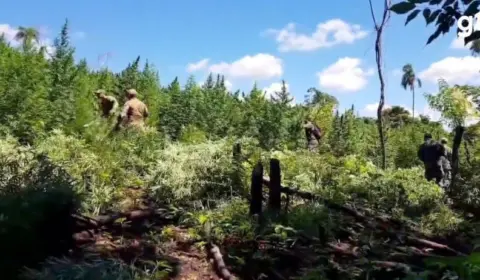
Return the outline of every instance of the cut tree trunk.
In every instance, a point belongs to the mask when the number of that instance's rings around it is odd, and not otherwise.
[[[263,196],[262,192],[263,184],[263,167],[261,163],[262,162],[258,162],[254,168],[252,172],[251,183],[251,192],[250,211],[250,215],[261,214],[262,210],[262,204]]]

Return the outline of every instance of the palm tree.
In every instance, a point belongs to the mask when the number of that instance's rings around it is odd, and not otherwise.
[[[25,50],[29,49],[32,45],[32,42],[37,42],[35,43],[39,44],[39,37],[40,37],[39,33],[35,28],[29,27],[19,27],[16,35],[15,36],[15,40],[20,41],[21,41],[24,49]]]
[[[413,71],[413,67],[411,64],[407,64],[403,66],[403,73],[401,81],[402,88],[403,87],[406,91],[407,87],[411,90],[412,94],[412,118],[416,117],[415,116],[415,111],[414,113],[415,105],[415,85],[418,84],[418,88],[422,86],[421,80],[417,78],[414,69]]]

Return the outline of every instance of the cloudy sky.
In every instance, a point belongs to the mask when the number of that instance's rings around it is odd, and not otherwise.
[[[94,0],[70,1],[51,0],[37,1],[17,0],[4,2],[0,11],[0,32],[12,39],[18,26],[33,26],[41,31],[43,43],[48,45],[58,32],[65,18],[70,19],[72,39],[77,49],[77,58],[86,58],[92,67],[96,68],[105,64],[108,52],[108,67],[116,71],[120,70],[139,55],[155,64],[159,70],[162,83],[169,83],[177,75],[183,83],[192,73],[200,83],[210,71],[226,75],[229,88],[248,91],[256,80],[260,87],[268,91],[279,88],[281,79],[285,79],[297,101],[303,101],[308,88],[316,87],[337,97],[341,104],[340,108],[349,108],[353,103],[361,115],[374,115],[379,94],[378,76],[375,70],[374,31],[367,0],[307,1],[300,2],[283,0],[271,1],[160,1],[144,0],[132,1]],[[427,28],[421,15],[408,26],[404,26],[405,16],[393,16],[385,34],[384,55],[387,87],[386,92],[387,104],[411,107],[411,94],[400,87],[401,67],[411,62],[425,85],[417,91],[416,112],[437,118],[438,114],[429,109],[423,97],[424,92],[435,92],[437,78],[443,78],[452,83],[474,83],[479,81],[480,59],[469,56],[469,51],[458,42],[453,32],[438,39],[430,46],[424,46],[433,28]],[[377,13],[381,12],[381,0],[375,0]]]

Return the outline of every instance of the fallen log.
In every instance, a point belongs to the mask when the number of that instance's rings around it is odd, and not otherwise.
[[[425,239],[428,237],[410,225],[403,225],[401,221],[395,220],[397,219],[375,216],[367,216],[356,210],[336,203],[311,193],[292,189],[292,188],[281,186],[281,192],[290,195],[295,195],[301,198],[309,200],[315,200],[320,202],[329,208],[343,212],[355,218],[357,221],[365,223],[366,226],[372,229],[377,229],[381,225],[382,230],[387,232],[391,237],[398,238],[398,233],[394,232],[392,228],[388,227],[388,223],[391,223],[402,226],[406,229],[420,238],[408,236],[408,234],[400,234],[406,237],[411,242],[439,250],[443,250],[452,254],[453,255],[465,255],[469,252],[461,252],[450,247],[449,246]],[[270,183],[269,177],[263,177],[263,183],[268,186]]]
[[[290,195],[294,195],[307,200],[315,200],[319,201],[323,204],[332,209],[341,211],[346,213],[352,216],[356,219],[360,221],[364,221],[368,217],[356,210],[336,203],[312,193],[300,191],[287,187],[281,186],[281,192]],[[418,232],[412,226],[406,225],[401,221],[395,220],[397,219],[382,217],[374,216],[372,217],[380,222],[388,223],[392,223],[396,225],[405,227],[410,230]],[[263,183],[268,186],[270,185],[270,179],[267,177],[263,177]],[[363,209],[365,213],[370,211]]]
[[[158,208],[160,209],[150,209],[134,210],[126,212],[120,213],[114,213],[110,215],[100,215],[94,218],[87,217],[82,215],[75,215],[71,216],[77,221],[77,226],[78,232],[86,230],[94,229],[98,229],[106,226],[110,226],[118,220],[123,218],[127,221],[132,222],[155,217],[159,218],[163,220],[173,220],[174,216],[169,213],[166,209]]]
[[[211,259],[213,263],[214,268],[217,272],[218,276],[224,280],[237,280],[237,278],[230,273],[223,259],[223,257],[218,246],[210,242],[208,242],[206,247],[207,251],[207,256],[211,257]]]
[[[455,250],[446,245],[435,242],[428,240],[425,239],[408,236],[407,235],[407,240],[415,244],[424,246],[443,251],[448,252],[452,255],[455,256],[465,256],[467,255],[463,253]]]

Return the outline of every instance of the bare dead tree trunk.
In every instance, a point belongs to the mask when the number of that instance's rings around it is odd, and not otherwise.
[[[384,0],[384,7],[381,22],[379,23],[377,22],[373,8],[372,2],[373,1],[369,0],[370,8],[372,19],[374,23],[376,34],[375,47],[377,70],[380,83],[380,98],[378,107],[377,112],[377,125],[379,134],[382,159],[382,168],[386,170],[386,144],[384,131],[383,126],[382,112],[385,104],[385,83],[383,75],[383,68],[382,64],[383,60],[382,53],[382,38],[384,29],[390,17],[390,12],[391,0]]]
[[[268,204],[270,209],[271,209],[277,213],[279,213],[281,209],[281,176],[280,161],[277,159],[270,159],[270,171],[269,178],[270,176],[269,193],[269,199]]]
[[[252,172],[251,183],[251,192],[250,211],[250,215],[261,214],[262,212],[262,204],[263,196],[262,192],[263,184],[263,167],[260,161],[255,166]]]
[[[471,160],[471,156],[469,146],[469,141],[466,140],[462,143],[464,144],[466,160],[467,162],[470,166],[472,165]]]
[[[461,144],[462,139],[465,131],[465,127],[458,125],[455,129],[455,134],[453,142],[452,153],[452,177],[450,185],[450,189],[451,191],[455,191],[455,184],[458,172],[459,166],[459,151]]]
[[[243,179],[244,172],[242,164],[241,143],[235,143],[233,147],[233,156],[232,160],[233,164],[232,184],[231,191],[231,196],[233,196],[233,193],[241,193],[244,191],[242,179]]]
[[[415,119],[415,87],[412,87],[412,118]]]

